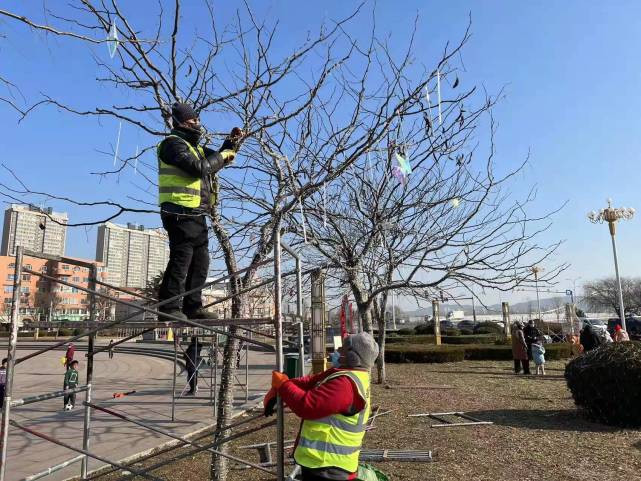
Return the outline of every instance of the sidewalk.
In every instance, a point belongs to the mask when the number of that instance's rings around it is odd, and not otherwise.
[[[171,362],[153,357],[116,353],[112,361],[105,352],[97,355],[94,362],[94,387],[92,397],[94,402],[163,429],[182,435],[198,430],[214,423],[213,408],[209,402],[209,376],[208,369],[200,379],[198,396],[176,399],[176,422],[171,422],[171,394],[173,366]],[[119,460],[162,444],[171,439],[95,410],[92,413],[90,450],[111,460]],[[77,395],[76,408],[71,412],[64,412],[62,397],[12,409],[11,418],[35,430],[55,437],[76,447],[82,447],[83,393]],[[8,446],[7,481],[16,481],[79,454],[10,427]],[[45,353],[17,366],[13,399],[62,389],[64,370],[60,363],[61,351]],[[274,354],[249,351],[249,400],[258,399],[268,388],[274,361]],[[45,478],[49,480],[61,480],[80,474],[80,462]],[[78,352],[75,357],[80,361],[80,380],[84,380],[86,366],[84,353]],[[245,403],[244,387],[238,386],[236,392],[237,407]],[[136,390],[135,394],[119,399],[112,399],[112,393]],[[186,380],[184,371],[177,379],[176,392],[180,393]],[[238,373],[238,380],[243,384],[245,376],[243,362]],[[95,469],[103,464],[91,459],[90,470]],[[19,350],[21,356],[30,351]]]

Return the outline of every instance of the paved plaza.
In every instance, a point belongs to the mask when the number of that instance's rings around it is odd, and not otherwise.
[[[110,360],[106,352],[97,354],[94,363],[94,387],[92,395],[94,402],[163,429],[183,435],[208,426],[214,422],[213,411],[209,398],[209,369],[200,378],[198,396],[176,399],[176,421],[171,422],[171,394],[173,363],[169,360],[146,356],[116,352],[114,359]],[[171,439],[101,412],[93,410],[92,414],[90,450],[111,460],[119,460],[155,447]],[[82,447],[82,433],[84,392],[77,395],[76,408],[70,412],[64,412],[62,397],[14,408],[10,418],[26,426],[59,439],[76,447]],[[11,427],[8,445],[7,481],[17,481],[78,454]],[[14,399],[62,389],[64,370],[60,362],[63,351],[54,351],[43,354],[18,365],[14,388]],[[249,351],[249,400],[256,402],[267,389],[270,382],[270,373],[274,363],[274,354]],[[52,480],[62,480],[80,473],[80,462],[46,478]],[[75,358],[80,360],[80,379],[85,379],[86,358],[84,352],[77,351]],[[245,402],[245,392],[242,386],[237,388],[236,397],[239,410]],[[136,393],[121,399],[112,399],[113,392],[137,391]],[[184,388],[186,377],[181,371],[177,381],[177,393]],[[239,382],[244,383],[244,367],[240,365]],[[89,468],[94,469],[103,464],[93,459]],[[19,350],[19,356],[27,354],[27,350]]]

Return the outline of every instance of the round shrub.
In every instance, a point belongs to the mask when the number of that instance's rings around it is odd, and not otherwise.
[[[414,330],[416,334],[421,335],[433,335],[434,333],[434,327],[433,325],[428,323],[424,323],[424,324],[417,325]]]
[[[473,333],[475,332],[471,329],[460,329],[461,336],[462,335],[467,336],[475,334]]]
[[[396,332],[398,335],[403,336],[413,335],[416,333],[414,329],[410,328],[400,328],[402,329],[398,329]]]
[[[389,363],[435,363],[458,362],[464,361],[465,353],[464,349],[445,346],[404,345],[394,345],[385,349],[385,361]]]
[[[488,321],[485,321],[478,324],[474,329],[474,334],[503,334],[503,329],[496,323]]]
[[[457,336],[461,335],[461,331],[459,329],[453,328],[447,328],[443,330],[442,335],[449,336]]]
[[[567,364],[565,371],[565,378],[576,404],[585,410],[589,417],[605,424],[628,427],[641,427],[641,410],[638,403],[641,398],[641,343],[635,342],[623,342],[606,344],[577,357]]]

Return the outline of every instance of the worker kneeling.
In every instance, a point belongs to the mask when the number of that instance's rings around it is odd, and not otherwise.
[[[272,375],[272,388],[266,396],[264,402],[266,416],[273,415],[276,403],[276,394],[280,395],[283,401],[302,421],[294,453],[294,460],[302,467],[302,481],[327,480],[356,480],[360,452],[370,411],[370,371],[378,356],[378,346],[372,336],[365,332],[345,337],[337,365],[320,374],[291,379],[285,374],[274,371]]]

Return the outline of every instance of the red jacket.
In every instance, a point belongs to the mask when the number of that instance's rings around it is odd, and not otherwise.
[[[336,414],[345,413],[352,407],[359,411],[365,408],[366,400],[361,397],[356,386],[352,380],[346,376],[341,376],[319,386],[320,382],[330,375],[340,371],[345,371],[350,369],[340,369],[332,368],[319,374],[291,379],[287,381],[279,388],[278,393],[286,405],[299,417],[304,420],[313,420]],[[355,479],[356,473],[352,473],[348,479]]]

